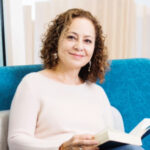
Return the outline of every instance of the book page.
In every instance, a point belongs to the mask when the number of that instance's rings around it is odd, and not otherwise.
[[[137,136],[134,136],[134,135],[123,132],[116,130],[108,129],[106,129],[100,132],[95,135],[95,141],[96,139],[99,143],[100,148],[102,145],[109,146],[111,144],[118,146],[117,145],[127,144],[138,145],[142,145],[141,138]]]
[[[150,118],[146,118],[142,120],[130,133],[132,135],[138,136],[138,137],[142,138],[144,135],[145,134],[150,130]]]

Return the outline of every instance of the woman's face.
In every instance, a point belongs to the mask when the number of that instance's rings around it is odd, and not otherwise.
[[[73,19],[71,24],[70,24],[68,29],[63,31],[62,32],[59,39],[58,46],[58,51],[59,63],[60,65],[64,65],[73,69],[79,69],[87,64],[90,60],[93,54],[95,45],[95,30],[94,26],[91,21],[85,18],[76,18],[74,19]]]

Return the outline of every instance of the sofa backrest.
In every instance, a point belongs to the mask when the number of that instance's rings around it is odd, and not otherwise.
[[[35,72],[40,70],[42,69],[42,65],[24,65],[20,66],[14,66],[0,67],[0,110],[6,110],[10,109],[11,102],[15,93],[17,87],[23,77],[27,74],[31,72]]]
[[[110,69],[106,74],[105,82],[102,85],[107,94],[108,97],[112,105],[116,107],[121,113],[123,117],[126,132],[128,132],[139,122],[144,118],[150,118],[150,59],[121,59],[119,60],[112,60],[111,64]],[[6,110],[10,108],[10,105],[15,92],[18,85],[21,80],[27,73],[34,72],[38,71],[42,69],[42,65],[27,65],[23,66],[0,67],[0,110]],[[143,142],[145,150],[149,150],[150,146],[150,136],[145,138]],[[98,80],[96,84],[99,84]]]

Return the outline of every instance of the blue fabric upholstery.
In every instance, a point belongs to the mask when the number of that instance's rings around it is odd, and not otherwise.
[[[110,101],[112,105],[116,107],[120,111],[122,115],[124,120],[125,128],[126,132],[129,132],[137,123],[143,119],[143,118],[148,117],[150,118],[150,59],[122,59],[118,60],[114,60],[111,62],[111,66],[109,71],[107,72],[105,81],[102,85],[107,94]],[[0,110],[6,110],[10,108],[10,105],[15,92],[16,88],[21,80],[25,74],[32,72],[38,71],[42,69],[42,65],[28,65],[24,66],[18,66],[4,67],[0,67]],[[145,138],[143,142],[145,150],[149,150],[150,148],[150,136]],[[99,82],[96,83],[99,84]]]
[[[113,60],[111,64],[110,70],[107,72],[105,81],[102,85],[105,90],[110,101],[112,105],[116,107],[121,112],[124,122],[125,127],[125,131],[128,132],[132,130],[137,124],[139,122],[145,117],[150,118],[150,59],[141,59],[137,58],[139,59],[131,59]],[[150,150],[150,136],[148,137],[147,137],[143,140],[144,146],[143,146],[146,150]]]

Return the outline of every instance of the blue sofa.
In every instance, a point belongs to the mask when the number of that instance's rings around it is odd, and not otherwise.
[[[125,131],[128,132],[132,130],[136,125],[139,122],[144,118],[150,118],[150,59],[137,58],[135,59],[125,59],[113,60],[109,63],[111,63],[110,70],[106,73],[106,77],[105,81],[102,85],[107,94],[108,97],[112,105],[116,107],[120,112],[122,116],[124,121]],[[0,67],[0,112],[4,112],[10,109],[11,102],[17,87],[22,78],[28,73],[38,71],[42,69],[42,65],[27,65],[23,66],[16,66],[4,67]],[[143,146],[146,150],[150,150],[150,136],[147,136],[143,141]],[[9,112],[8,113],[4,113],[3,117],[4,116],[9,116]],[[0,130],[0,132],[4,132],[7,134],[7,130]],[[3,127],[4,126],[0,121],[0,125]],[[8,119],[3,121],[8,123]],[[98,80],[96,84],[99,84]],[[2,141],[0,144],[4,143]],[[5,148],[1,149],[5,150]],[[6,136],[5,141],[7,137]],[[0,116],[1,118],[1,113]]]

